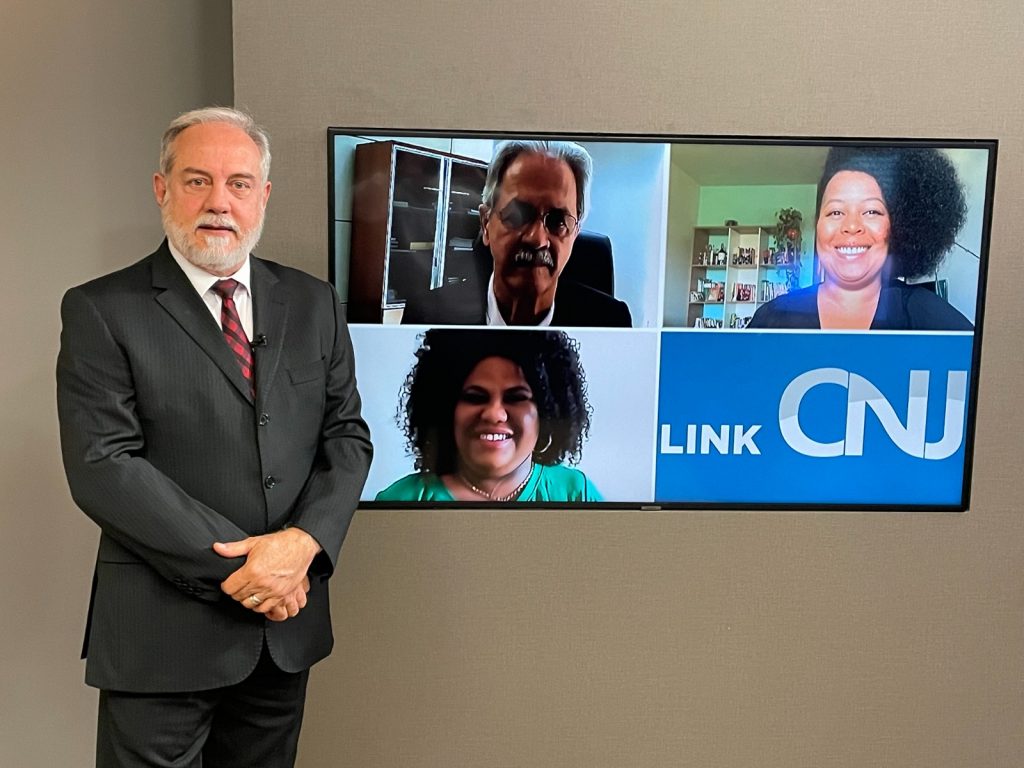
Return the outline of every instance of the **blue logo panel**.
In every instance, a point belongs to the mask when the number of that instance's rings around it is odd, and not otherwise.
[[[966,422],[973,336],[969,334],[805,333],[743,333],[663,332],[661,349],[655,500],[659,502],[956,506],[961,503],[967,430]]]

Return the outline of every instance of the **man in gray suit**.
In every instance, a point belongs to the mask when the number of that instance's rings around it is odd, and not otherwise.
[[[74,500],[101,528],[85,644],[86,682],[101,689],[96,757],[99,766],[291,766],[294,762],[309,666],[329,654],[333,643],[327,586],[363,485],[372,451],[356,388],[351,344],[338,297],[330,286],[296,270],[249,255],[259,238],[269,193],[269,145],[265,133],[243,112],[214,108],[186,113],[173,121],[164,136],[154,190],[167,238],[153,254],[131,266],[68,291],[62,305],[63,328],[57,370],[58,404],[65,469]]]

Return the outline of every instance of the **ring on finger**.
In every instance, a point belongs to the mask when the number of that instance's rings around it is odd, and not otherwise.
[[[251,594],[248,599],[254,607],[258,606],[262,603],[262,599],[261,599],[255,594]]]

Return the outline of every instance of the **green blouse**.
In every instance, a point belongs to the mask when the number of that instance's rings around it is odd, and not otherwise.
[[[519,502],[603,502],[602,496],[585,474],[579,470],[558,465],[550,466],[535,464],[526,485],[515,500]],[[375,501],[392,501],[451,502],[456,501],[439,477],[433,473],[421,472],[405,476],[378,493]]]

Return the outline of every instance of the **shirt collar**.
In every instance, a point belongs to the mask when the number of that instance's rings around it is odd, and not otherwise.
[[[184,257],[168,239],[168,246],[172,256],[199,295],[203,296],[218,281],[227,278],[214,275],[194,265]],[[251,262],[248,255],[244,262],[234,274],[228,276],[238,282],[251,295]]]
[[[494,291],[494,278],[493,272],[488,282],[487,295],[487,305],[486,324],[490,326],[507,326],[498,306],[496,297]],[[551,327],[555,304],[553,300],[551,306],[545,316],[535,325],[538,327]]]

